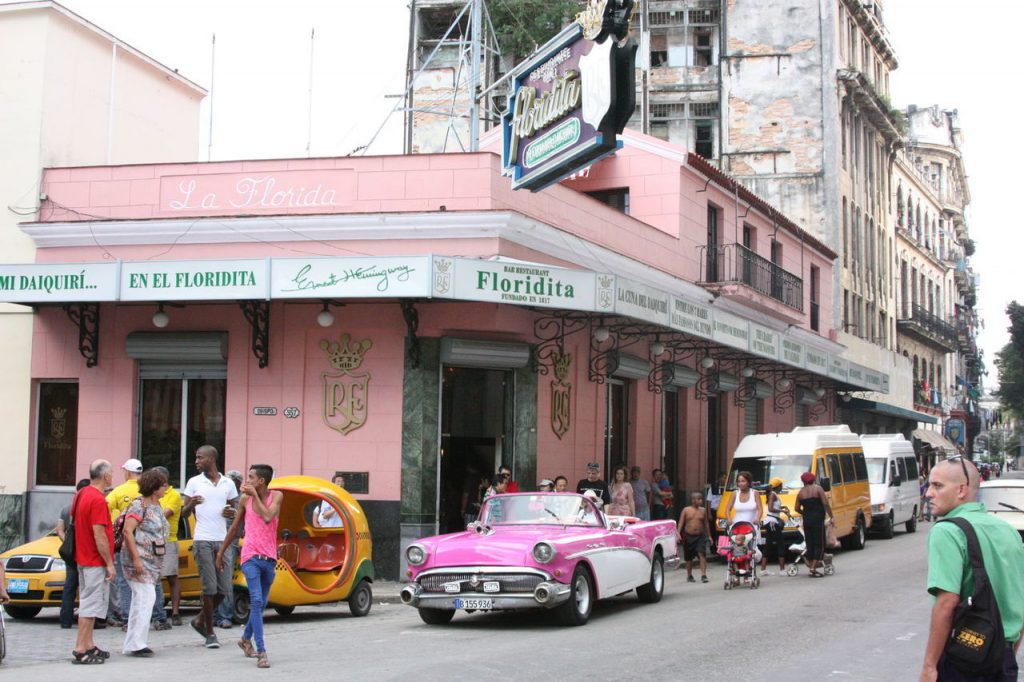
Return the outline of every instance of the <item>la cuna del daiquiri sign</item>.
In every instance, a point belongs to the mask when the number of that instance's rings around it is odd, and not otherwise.
[[[540,190],[619,148],[617,137],[633,113],[635,106],[635,66],[636,41],[628,35],[635,0],[592,0],[574,21],[546,44],[531,58],[516,68],[507,112],[503,117],[503,171],[512,177],[513,189]]]

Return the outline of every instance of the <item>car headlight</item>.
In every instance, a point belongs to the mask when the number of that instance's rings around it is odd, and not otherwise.
[[[66,571],[66,564],[64,560],[57,558],[52,561],[50,570],[57,571]]]
[[[872,513],[881,513],[886,511],[886,503],[876,505],[872,505],[871,510],[872,508]]]
[[[540,542],[535,545],[532,551],[533,557],[538,563],[544,564],[550,562],[555,556],[556,552],[550,544],[544,542]]]
[[[421,565],[426,562],[427,554],[423,547],[416,545],[411,545],[406,552],[406,557],[409,564],[415,566]]]

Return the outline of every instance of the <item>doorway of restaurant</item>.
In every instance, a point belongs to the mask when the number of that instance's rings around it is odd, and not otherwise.
[[[170,472],[169,482],[180,489],[194,473],[194,453],[199,446],[209,444],[217,448],[219,455],[218,468],[224,472],[226,379],[221,376],[211,376],[196,372],[192,375],[160,376],[166,372],[146,372],[144,367],[140,377],[138,417],[137,456],[146,469],[159,465],[165,466]]]
[[[442,372],[439,463],[438,468],[438,526],[441,533],[455,532],[465,527],[464,511],[472,514],[486,489],[485,480],[489,482],[502,463],[513,469],[514,417],[514,372],[510,370],[443,366]]]

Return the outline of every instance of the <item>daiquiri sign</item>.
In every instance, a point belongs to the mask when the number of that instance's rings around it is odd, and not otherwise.
[[[616,139],[635,109],[635,64],[636,42],[627,34],[635,0],[592,0],[574,22],[542,47],[534,57],[517,67],[507,112],[503,118],[503,171],[512,177],[514,189],[540,190],[617,149],[621,145]]]

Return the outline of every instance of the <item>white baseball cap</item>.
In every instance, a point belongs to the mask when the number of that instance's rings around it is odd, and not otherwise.
[[[143,469],[142,463],[138,459],[132,458],[126,461],[122,466],[122,469],[135,473],[142,473]]]

